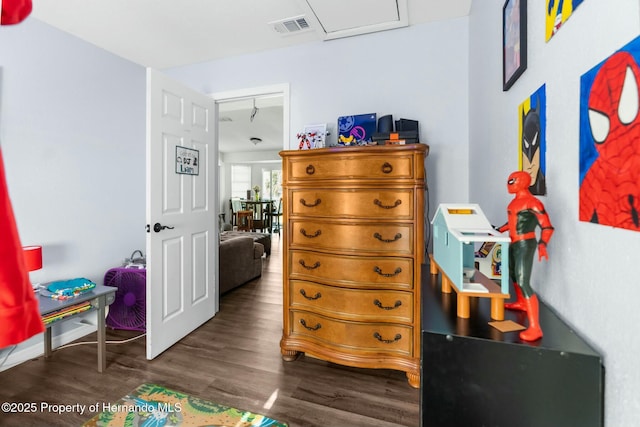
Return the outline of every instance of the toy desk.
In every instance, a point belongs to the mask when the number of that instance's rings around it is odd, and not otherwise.
[[[65,300],[57,300],[38,294],[38,299],[41,318],[57,312],[63,313],[66,310],[77,306],[80,311],[63,316],[58,319],[46,324],[46,328],[44,334],[44,352],[45,358],[49,358],[52,353],[51,326],[61,321],[72,318],[85,311],[95,310],[97,318],[97,331],[98,351],[97,355],[98,363],[98,371],[102,373],[106,365],[106,342],[105,319],[105,307],[111,304],[115,298],[116,287],[97,285],[93,290]],[[82,310],[81,308],[85,302],[90,302],[91,308],[87,310]],[[46,287],[47,283],[42,285]]]

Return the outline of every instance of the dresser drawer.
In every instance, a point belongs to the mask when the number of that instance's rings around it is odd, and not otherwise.
[[[295,189],[290,191],[289,199],[291,206],[289,210],[291,216],[308,216],[346,218],[393,218],[399,220],[413,220],[414,208],[413,204],[414,196],[414,190],[409,188],[384,191],[377,189],[329,189],[313,190]]]
[[[301,248],[331,250],[360,253],[383,253],[389,255],[412,255],[414,247],[413,224],[384,223],[378,224],[333,223],[324,221],[303,221],[291,220],[290,245],[292,249]]]
[[[366,288],[404,289],[411,290],[413,286],[414,262],[412,258],[389,257],[373,257],[343,256],[310,251],[290,250],[289,255],[289,277],[293,279],[301,279],[353,287]]]
[[[364,323],[340,320],[304,311],[290,310],[291,322],[291,337],[301,336],[311,340],[350,352],[383,352],[387,355],[393,354],[413,356],[413,328],[408,326],[380,323]]]
[[[414,166],[414,156],[410,153],[377,154],[362,152],[355,154],[334,155],[330,156],[322,155],[293,158],[285,165],[289,168],[286,172],[289,180],[294,181],[300,180],[349,179],[412,179],[416,177],[416,172]]]
[[[348,289],[323,285],[304,281],[291,280],[289,285],[290,295],[290,304],[292,309],[299,309],[338,318],[345,320],[402,323],[410,323],[414,320],[413,309],[413,294],[408,292],[385,290],[366,290]]]

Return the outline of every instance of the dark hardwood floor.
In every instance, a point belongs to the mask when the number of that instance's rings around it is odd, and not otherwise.
[[[312,426],[335,427],[366,427],[419,426],[419,390],[409,387],[404,373],[399,371],[363,369],[341,366],[304,356],[293,362],[285,362],[281,359],[279,346],[282,330],[282,257],[280,236],[273,235],[272,256],[265,261],[262,276],[222,296],[220,310],[216,316],[152,361],[146,360],[144,338],[124,344],[107,344],[107,367],[103,375],[96,371],[96,345],[80,345],[54,351],[52,358],[39,357],[0,373],[0,402],[36,403],[38,410],[32,413],[13,414],[0,411],[0,426],[79,426],[96,413],[79,414],[76,410],[63,414],[40,411],[42,403],[66,405],[90,405],[115,402],[142,383],[151,382],[222,404],[267,415],[295,427]],[[135,336],[135,332],[107,329],[107,340],[121,340]],[[87,341],[96,340],[93,334],[82,339]]]

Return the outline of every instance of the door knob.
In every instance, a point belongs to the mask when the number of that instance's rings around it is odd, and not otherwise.
[[[174,229],[174,227],[161,225],[160,223],[155,223],[153,227],[153,229],[156,233],[162,231],[160,230],[169,229]]]

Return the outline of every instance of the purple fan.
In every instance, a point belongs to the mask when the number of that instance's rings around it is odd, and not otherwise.
[[[124,268],[112,268],[105,274],[104,285],[118,288],[115,295],[115,300],[109,307],[109,311],[106,320],[107,326],[116,329],[146,331],[146,269]]]

